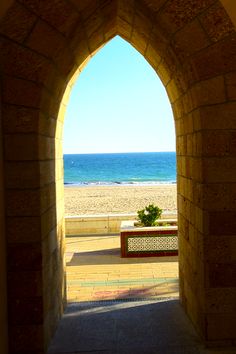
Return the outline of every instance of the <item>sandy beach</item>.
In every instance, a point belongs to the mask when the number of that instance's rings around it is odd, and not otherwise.
[[[177,210],[176,184],[162,184],[164,185],[146,186],[85,186],[81,187],[75,186],[65,186],[65,215],[95,214],[126,213],[134,213],[151,203],[157,205],[165,211],[172,212]]]

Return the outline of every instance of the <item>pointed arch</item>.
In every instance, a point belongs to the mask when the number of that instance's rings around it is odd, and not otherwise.
[[[63,114],[70,88],[76,75],[101,46],[118,34],[136,48],[154,68],[165,86],[174,111],[177,142],[179,244],[180,252],[180,290],[182,303],[200,333],[208,342],[235,341],[235,333],[231,333],[236,323],[235,309],[231,301],[236,286],[232,271],[236,267],[230,245],[234,242],[235,203],[234,198],[236,167],[234,140],[236,99],[235,87],[236,75],[236,41],[235,28],[220,1],[210,0],[168,1],[127,1],[123,0],[75,1],[52,1],[15,0],[1,12],[0,27],[1,38],[0,49],[2,121],[3,125],[4,153],[6,233],[8,248],[8,288],[10,339],[13,351],[22,350],[22,338],[27,338],[27,350],[36,351],[45,349],[62,311],[65,298],[63,247],[64,228],[63,215],[63,174],[62,153],[60,140],[63,127]],[[214,226],[217,219],[221,219],[226,228]],[[215,306],[222,298],[224,293],[224,308]],[[24,311],[15,312],[19,299]],[[223,242],[225,251],[224,255],[218,252]],[[32,342],[28,340],[29,328],[32,332]],[[28,300],[29,295],[35,306],[31,307]]]

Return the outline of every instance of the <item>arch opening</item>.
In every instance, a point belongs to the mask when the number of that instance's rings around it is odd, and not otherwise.
[[[83,289],[73,284],[75,278],[83,283],[83,262],[91,262],[91,270],[88,275],[92,290],[87,299],[94,300],[98,297],[120,298],[129,296],[131,285],[126,275],[122,275],[122,260],[120,256],[119,220],[135,217],[136,212],[149,204],[153,203],[164,209],[164,218],[176,218],[176,179],[175,144],[173,114],[164,88],[155,73],[138,53],[120,38],[116,37],[93,59],[93,65],[84,69],[73,88],[69,102],[65,126],[67,130],[64,134],[64,151],[69,152],[64,158],[65,188],[65,214],[67,241],[69,254],[67,267],[69,288],[67,295],[68,301],[80,301],[83,297]],[[136,286],[132,291],[133,296],[137,293],[140,297],[157,296],[155,286],[151,288],[146,285],[148,274],[140,280],[136,279]],[[103,285],[103,292],[96,289],[97,280],[96,276],[97,272],[100,280],[97,286],[101,289],[103,280],[105,285],[110,266],[108,261],[120,270],[109,275],[113,278],[111,286]],[[176,256],[165,258],[168,267],[172,263],[172,275],[177,284],[178,265]],[[178,285],[169,290],[166,282],[166,296],[178,293]],[[153,277],[153,269],[148,270],[148,261],[144,260],[142,267],[146,265],[149,278]],[[132,266],[136,271],[136,276],[139,277],[138,267],[141,260]],[[99,272],[99,262],[105,261],[104,265]],[[119,290],[120,280],[124,282],[123,289]],[[70,239],[70,235],[77,235],[77,245],[74,237]],[[140,281],[144,281],[145,291],[142,288]],[[89,234],[85,243],[84,234]],[[163,257],[160,262],[164,268]],[[84,255],[83,248],[88,250]],[[153,263],[153,259],[149,259],[149,263]],[[103,239],[98,237],[103,233]],[[123,273],[128,274],[128,268]],[[84,291],[88,293],[89,286]],[[108,226],[105,222],[109,218]],[[93,240],[100,240],[94,244]],[[70,255],[74,249],[74,256]],[[91,238],[96,232],[98,235]],[[81,251],[77,250],[79,244]],[[158,264],[158,258],[154,261]]]

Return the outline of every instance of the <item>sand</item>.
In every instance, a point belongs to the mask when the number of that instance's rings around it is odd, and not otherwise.
[[[85,214],[90,215],[99,214],[122,213],[134,213],[151,203],[157,205],[165,211],[168,212],[176,212],[177,207],[176,184],[162,184],[164,185],[146,186],[85,186],[81,187],[69,186],[65,186],[65,213],[67,216]]]

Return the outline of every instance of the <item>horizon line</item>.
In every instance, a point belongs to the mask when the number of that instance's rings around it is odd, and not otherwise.
[[[173,152],[176,153],[176,151],[172,151],[174,150],[170,151],[141,151],[119,152],[75,152],[63,153],[63,155],[84,155],[101,154],[127,154],[144,153],[169,153]]]

